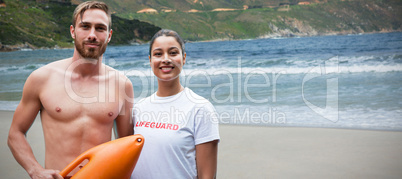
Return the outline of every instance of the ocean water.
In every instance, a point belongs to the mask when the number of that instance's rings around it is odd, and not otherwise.
[[[402,131],[402,33],[375,34],[266,39],[208,42],[194,42],[186,43],[187,62],[180,77],[183,85],[190,88],[198,94],[210,100],[216,108],[220,123],[225,124],[276,126],[291,126],[396,130]],[[14,110],[20,100],[23,86],[26,79],[32,71],[54,61],[72,56],[73,49],[64,49],[60,50],[41,50],[0,53],[0,110]],[[157,81],[150,69],[148,57],[149,46],[145,44],[136,46],[118,46],[108,47],[103,62],[124,73],[130,78],[133,83],[136,101],[148,96],[157,90]]]

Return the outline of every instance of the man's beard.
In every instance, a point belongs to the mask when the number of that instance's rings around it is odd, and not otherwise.
[[[84,43],[97,43],[94,41],[84,41],[81,43],[79,43],[75,38],[74,43],[75,41],[75,46],[79,54],[84,58],[91,60],[96,60],[106,51],[107,43],[101,44],[99,44],[99,48],[91,48],[85,49]]]

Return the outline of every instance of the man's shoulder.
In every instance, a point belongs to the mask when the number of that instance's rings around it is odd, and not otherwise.
[[[111,74],[114,74],[118,76],[119,77],[118,80],[121,80],[126,81],[126,80],[130,81],[126,75],[123,71],[118,71],[120,70],[115,69],[112,67],[105,64],[103,64],[106,70],[106,74],[111,77]]]
[[[61,69],[64,71],[69,68],[70,64],[71,66],[70,60],[71,62],[71,58],[67,58],[67,59],[58,60],[47,64],[37,69],[36,71],[46,72],[50,72],[54,70]]]
[[[68,59],[62,59],[64,60],[60,60],[52,62],[41,67],[35,70],[31,73],[30,78],[34,78],[35,79],[39,78],[41,79],[45,79],[49,78],[49,76],[54,74],[55,73],[61,72],[61,73],[65,72],[68,67]]]

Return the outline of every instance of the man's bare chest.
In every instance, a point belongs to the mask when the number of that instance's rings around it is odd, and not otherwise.
[[[42,89],[40,96],[40,100],[44,109],[49,114],[51,118],[66,121],[82,118],[87,118],[100,120],[105,122],[109,122],[117,117],[123,104],[119,96],[117,89],[101,84],[86,84],[82,86],[75,86],[67,83],[53,82],[52,85],[46,85],[46,88]]]

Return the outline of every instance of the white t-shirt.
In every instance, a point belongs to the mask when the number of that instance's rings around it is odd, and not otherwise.
[[[186,87],[183,91],[175,95],[167,97],[158,97],[156,93],[138,102],[134,107],[134,133],[144,135],[144,145],[140,157],[132,174],[132,178],[137,179],[149,178],[151,179],[169,178],[182,179],[197,178],[197,173],[195,153],[195,147],[196,145],[216,140],[220,140],[218,125],[218,120],[215,109],[209,101],[193,92]]]

